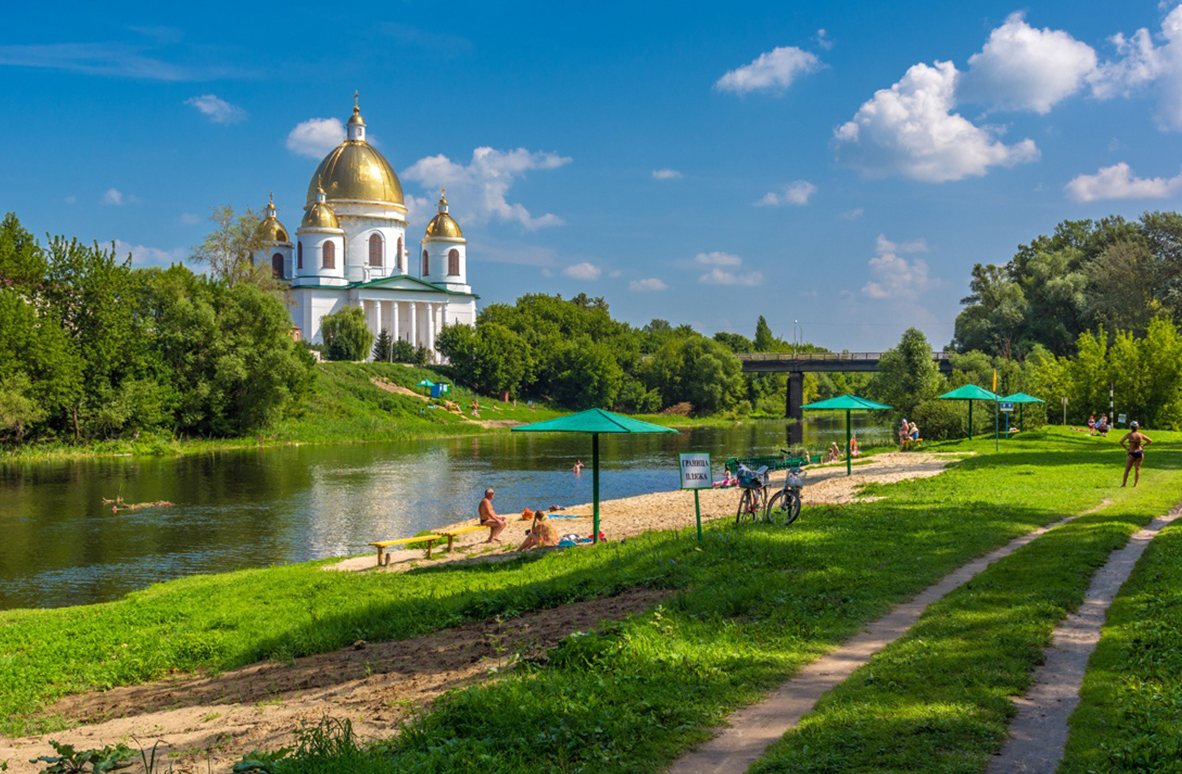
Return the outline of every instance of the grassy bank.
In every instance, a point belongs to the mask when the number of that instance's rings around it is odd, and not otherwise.
[[[505,616],[644,586],[678,591],[660,611],[569,638],[542,662],[528,665],[490,684],[451,694],[392,743],[366,751],[345,766],[350,771],[384,771],[396,753],[399,771],[468,771],[478,761],[482,770],[658,772],[677,752],[702,739],[733,709],[754,699],[807,662],[959,565],[1035,527],[1112,499],[1116,502],[1069,532],[1059,529],[1012,558],[1025,563],[949,598],[937,625],[899,651],[892,673],[881,663],[860,688],[902,686],[909,756],[937,745],[951,762],[974,761],[1004,727],[1005,695],[1021,685],[1052,622],[1078,598],[1078,584],[1130,530],[1182,496],[1177,437],[1162,433],[1139,489],[1118,489],[1121,452],[1063,434],[1033,434],[1008,442],[1002,454],[981,454],[938,477],[872,488],[885,500],[840,507],[809,507],[791,529],[713,524],[701,549],[686,535],[656,535],[493,566],[435,567],[401,575],[329,575],[307,565],[186,579],[156,586],[116,602],[86,608],[0,613],[0,716],[8,733],[62,726],[64,719],[42,716],[37,710],[62,693],[140,682],[178,670],[225,669],[269,657],[284,658],[339,648],[354,641],[402,638],[466,621]],[[885,692],[859,716],[856,701],[838,697],[828,702],[814,737],[831,763],[846,755],[851,716],[871,741]],[[961,648],[981,659],[970,675],[982,683],[943,692],[911,673],[930,650],[946,668],[958,666]],[[784,747],[776,756],[802,756],[800,747]],[[984,646],[974,644],[977,629],[988,630]]]
[[[326,362],[318,365],[312,391],[298,411],[261,433],[249,437],[222,439],[175,438],[171,436],[146,434],[133,439],[100,440],[79,444],[64,442],[38,443],[0,449],[0,461],[34,461],[119,455],[130,456],[164,456],[273,445],[393,441],[505,431],[501,428],[484,426],[481,422],[520,424],[545,420],[570,412],[544,404],[501,402],[455,385],[445,400],[426,400],[387,389],[374,382],[403,387],[424,396],[424,388],[415,386],[425,378],[433,382],[452,381],[433,369],[382,363],[352,363]],[[640,418],[667,426],[684,427],[730,424],[735,420],[726,417],[694,418],[669,415],[647,415]],[[447,401],[465,407],[462,417],[443,405]],[[477,419],[469,412],[474,401],[479,401],[480,413]]]

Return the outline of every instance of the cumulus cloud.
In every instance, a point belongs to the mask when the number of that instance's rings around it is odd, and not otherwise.
[[[602,272],[601,268],[588,262],[581,262],[564,268],[562,273],[567,276],[578,280],[587,281],[594,281],[598,279]]]
[[[1081,89],[1097,65],[1097,55],[1091,47],[1062,30],[1036,29],[1027,24],[1022,12],[1015,12],[1008,17],[1003,25],[993,30],[982,51],[970,57],[968,71],[964,74],[961,86],[962,101],[985,103],[1004,110],[1027,110],[1042,114],[1048,114],[1053,106]]]
[[[727,271],[719,267],[715,266],[711,271],[699,277],[698,282],[702,284],[723,285],[757,286],[762,284],[764,280],[762,273],[755,271],[743,274]]]
[[[668,285],[659,278],[644,278],[646,279],[632,280],[629,284],[628,289],[633,292],[659,292],[667,289]]]
[[[853,119],[835,130],[835,148],[843,161],[871,176],[901,175],[925,182],[942,182],[983,175],[993,166],[1009,166],[1038,159],[1038,149],[1030,138],[1008,146],[996,138],[996,132],[979,127],[953,111],[956,104],[957,68],[950,62],[936,62],[934,67],[921,63],[912,66],[901,80],[888,89],[882,89],[860,107]]]
[[[114,240],[114,248],[116,256],[130,254],[133,266],[138,267],[165,267],[184,261],[188,251],[184,248],[176,248],[168,250],[141,245],[133,245],[121,240]]]
[[[1091,76],[1090,80],[1094,95],[1102,99],[1118,96],[1129,96],[1150,87],[1158,97],[1157,123],[1163,130],[1182,130],[1182,5],[1178,5],[1163,20],[1160,38],[1165,42],[1157,46],[1147,29],[1142,28],[1127,39],[1119,33],[1110,39],[1116,50],[1118,58],[1100,65]]]
[[[286,140],[286,148],[299,155],[319,159],[336,147],[345,139],[345,127],[338,118],[314,118],[302,122],[292,129]]]
[[[671,169],[659,169],[652,172],[652,177],[657,180],[668,180],[679,179],[683,177],[682,173],[679,171]]]
[[[873,279],[865,284],[860,292],[871,299],[913,302],[924,292],[939,283],[929,278],[927,263],[921,258],[906,259],[900,253],[927,252],[926,240],[920,239],[898,244],[881,234],[876,239],[875,256],[869,260],[869,269]]]
[[[815,41],[820,48],[827,51],[832,49],[835,45],[832,39],[830,38],[826,29],[822,28],[817,30]]]
[[[824,66],[817,56],[796,47],[777,47],[770,52],[762,54],[749,64],[726,73],[715,84],[715,89],[740,94],[763,90],[782,93],[799,76],[817,71]]]
[[[803,180],[798,180],[783,187],[781,191],[768,192],[763,198],[756,202],[754,206],[780,206],[787,205],[802,206],[807,205],[810,198],[817,190],[816,186],[810,182]]]
[[[1127,163],[1122,162],[1111,166],[1102,168],[1094,175],[1079,175],[1066,185],[1065,189],[1069,197],[1076,201],[1084,202],[1119,199],[1133,199],[1166,198],[1182,193],[1182,173],[1172,178],[1140,178],[1135,176]]]
[[[719,251],[705,253],[699,253],[694,259],[696,263],[701,264],[719,266],[738,266],[742,264],[742,258],[739,256]]]
[[[139,198],[133,195],[126,194],[113,187],[107,190],[103,195],[100,201],[102,204],[112,206],[122,206],[126,204],[134,204],[139,202]]]
[[[248,113],[242,108],[232,104],[212,94],[206,94],[185,100],[185,104],[193,107],[211,121],[215,123],[232,124],[244,121]]]
[[[555,169],[571,162],[570,158],[547,152],[532,152],[522,148],[509,151],[499,151],[487,146],[474,149],[471,161],[467,165],[455,162],[442,154],[421,159],[404,172],[403,177],[433,189],[446,186],[451,200],[466,207],[478,221],[496,220],[517,223],[531,231],[547,226],[562,225],[562,219],[550,213],[535,217],[521,203],[510,203],[507,198],[510,187],[529,172]]]

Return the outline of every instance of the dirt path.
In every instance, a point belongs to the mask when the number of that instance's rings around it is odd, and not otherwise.
[[[1046,661],[1035,672],[1033,685],[1026,695],[1014,700],[1019,710],[1009,729],[1010,739],[999,755],[991,759],[986,774],[1054,774],[1063,754],[1068,735],[1067,720],[1079,703],[1079,693],[1089,660],[1098,642],[1108,608],[1152,539],[1166,526],[1182,515],[1182,507],[1176,507],[1168,515],[1154,520],[1151,524],[1135,533],[1125,547],[1115,552],[1094,577],[1079,611],[1070,615],[1055,629],[1051,646],[1046,652]]]
[[[1051,529],[1099,508],[1060,520],[1016,538],[1004,547],[964,565],[912,599],[897,606],[862,632],[819,659],[806,665],[797,675],[783,684],[762,701],[737,711],[728,720],[728,726],[720,730],[715,738],[674,762],[668,774],[732,774],[745,771],[762,756],[768,747],[798,725],[803,716],[812,710],[822,695],[846,679],[874,655],[903,635],[931,605],[971,579],[993,563],[1031,542]]]
[[[299,659],[290,664],[267,662],[211,677],[186,677],[66,697],[46,711],[81,723],[79,727],[47,735],[0,740],[0,761],[7,760],[9,774],[34,774],[44,767],[28,763],[34,757],[54,754],[48,740],[67,741],[79,750],[132,741],[149,749],[160,739],[159,753],[179,772],[227,772],[233,763],[255,749],[272,750],[294,744],[294,732],[303,723],[315,725],[325,716],[350,720],[361,739],[388,738],[409,714],[446,691],[494,679],[494,669],[545,652],[571,632],[588,630],[604,619],[620,620],[653,607],[671,592],[639,588],[617,596],[539,611],[506,621],[495,620],[453,628],[410,640],[376,644],[358,643],[352,648]],[[138,759],[127,772],[143,771]]]

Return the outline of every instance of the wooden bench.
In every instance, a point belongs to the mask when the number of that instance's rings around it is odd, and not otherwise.
[[[902,450],[908,450],[913,446],[918,447],[923,443],[924,439],[922,438],[914,439],[908,438],[903,441],[902,446]]]
[[[447,549],[449,553],[452,549],[454,540],[457,536],[471,532],[489,529],[487,525],[470,525],[447,530],[439,530],[438,534],[447,538]]]
[[[386,555],[384,563],[383,560],[383,551],[388,548],[399,545],[407,545],[417,543],[426,543],[426,557],[430,558],[433,544],[438,541],[443,539],[444,536],[439,534],[432,534],[394,540],[371,542],[368,544],[377,548],[377,560],[378,566],[388,565],[390,556]]]

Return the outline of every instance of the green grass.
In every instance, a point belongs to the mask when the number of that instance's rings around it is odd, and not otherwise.
[[[1064,774],[1108,774],[1118,772],[1157,772],[1175,774],[1182,771],[1182,643],[1182,524],[1165,528],[1150,545],[1108,612],[1100,643],[1092,656],[1081,694],[1081,703],[1069,722],[1071,733],[1060,772]]]
[[[411,724],[399,739],[342,759],[318,760],[309,770],[390,771],[420,772],[485,771],[657,772],[691,744],[703,740],[732,710],[755,699],[806,663],[956,567],[1034,528],[1114,498],[1113,506],[1042,538],[944,603],[924,620],[925,631],[893,646],[851,690],[879,691],[865,707],[834,694],[818,717],[807,761],[828,761],[812,771],[838,771],[853,746],[883,738],[877,724],[898,721],[907,732],[899,761],[932,749],[948,749],[940,764],[974,762],[1004,727],[1007,696],[1022,685],[1053,622],[1078,599],[1080,583],[1133,528],[1177,499],[1182,490],[1178,436],[1159,433],[1139,490],[1117,488],[1123,455],[1112,446],[1084,445],[1066,434],[1032,434],[1004,445],[1005,454],[975,456],[936,478],[869,488],[888,499],[843,507],[808,506],[792,529],[711,524],[701,548],[686,534],[656,535],[489,566],[436,566],[401,575],[324,573],[308,565],[177,580],[96,607],[0,613],[0,729],[12,734],[54,727],[63,721],[36,714],[40,706],[63,693],[150,679],[176,670],[224,669],[269,657],[284,658],[342,647],[354,641],[402,638],[467,621],[527,612],[644,585],[677,591],[659,610],[570,637],[542,661],[525,665],[491,683],[450,694]],[[962,685],[938,686],[924,662],[930,652],[951,677],[960,677],[967,653],[975,657]],[[792,738],[765,765],[802,753]],[[880,718],[888,701],[898,701],[899,717]]]

